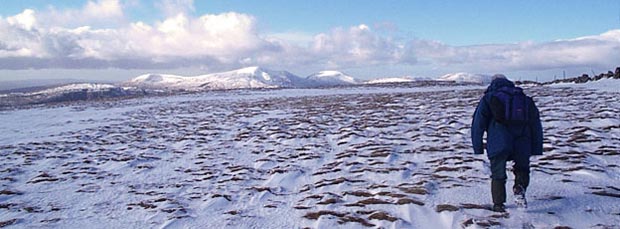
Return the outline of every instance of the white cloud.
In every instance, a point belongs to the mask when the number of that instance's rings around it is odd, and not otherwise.
[[[84,26],[73,29],[58,26],[50,27],[37,27],[34,22],[38,14],[31,10],[27,10],[20,14],[0,21],[0,59],[0,68],[43,67],[80,67],[79,64],[85,64],[83,68],[96,67],[120,67],[127,68],[197,66],[208,65],[237,65],[248,62],[254,56],[274,48],[272,43],[260,37],[256,30],[256,20],[252,16],[233,12],[214,15],[205,15],[198,17],[190,17],[182,13],[151,24],[140,22],[131,23],[123,27],[111,29],[94,29],[88,26]],[[23,58],[30,58],[34,66],[27,66],[28,59]],[[16,60],[21,62],[12,67]],[[136,66],[128,65],[135,62]]]
[[[193,18],[180,14],[152,25],[141,22],[133,23],[127,28],[119,29],[123,32],[119,39],[127,41],[125,48],[127,56],[132,54],[156,57],[168,57],[199,58],[205,56],[216,58],[226,61],[230,59],[242,59],[243,55],[254,51],[258,51],[268,43],[261,39],[255,31],[255,19],[249,15],[234,13],[225,13],[216,15],[205,15],[198,18]]]
[[[7,17],[6,21],[9,25],[18,27],[26,30],[30,30],[35,26],[36,20],[34,13],[35,14],[34,10],[28,9],[26,9],[21,13],[11,17]]]
[[[53,8],[53,7],[46,11],[38,13],[37,17],[41,18],[40,22],[44,28],[59,27],[67,28],[85,26],[93,26],[95,25],[103,27],[111,27],[124,24],[126,22],[123,5],[121,4],[120,0],[97,0],[95,1],[88,1],[81,9],[65,9],[61,10]]]
[[[542,43],[528,42],[505,44],[466,46],[453,46],[436,41],[418,39],[409,41],[397,40],[365,24],[344,28],[340,27],[324,33],[312,34],[297,32],[261,35],[257,28],[257,20],[251,15],[233,12],[192,16],[194,1],[178,0],[164,0],[157,5],[168,15],[163,19],[152,23],[126,21],[123,6],[118,0],[90,1],[81,8],[61,11],[53,9],[39,13],[28,9],[19,14],[0,19],[0,69],[53,68],[125,68],[129,69],[195,67],[216,70],[257,64],[289,69],[304,68],[347,68],[396,65],[419,66],[477,72],[541,70],[569,67],[605,67],[614,66],[620,58],[620,30],[614,30],[598,35]],[[117,22],[105,26],[94,26],[99,22]]]
[[[560,40],[549,42],[536,43],[532,42],[524,42],[513,44],[481,45],[473,46],[451,46],[435,41],[418,40],[411,42],[410,46],[415,49],[417,54],[426,60],[438,65],[444,66],[465,68],[474,71],[515,71],[559,69],[563,68],[586,67],[608,68],[615,66],[620,58],[620,30],[612,30],[603,34],[567,40]]]
[[[311,52],[322,60],[327,64],[337,67],[356,65],[368,65],[398,63],[411,63],[415,62],[415,57],[413,53],[407,52],[400,43],[389,38],[381,36],[371,30],[369,26],[362,24],[347,29],[337,28],[328,33],[322,33],[315,36],[311,46]]]
[[[40,37],[35,29],[36,22],[35,13],[33,10],[26,9],[21,13],[11,17],[8,17],[4,20],[0,20],[0,58],[13,57],[45,57],[45,52],[40,41]]]
[[[96,2],[89,1],[84,8],[82,12],[82,16],[87,16],[95,18],[105,18],[103,19],[112,18],[119,18],[124,16],[123,11],[119,0],[100,0]]]

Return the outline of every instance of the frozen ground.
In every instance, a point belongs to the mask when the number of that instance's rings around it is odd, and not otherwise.
[[[606,78],[608,79],[603,79],[595,81],[593,81],[585,83],[565,83],[553,84],[549,86],[556,87],[563,87],[580,88],[584,88],[595,89],[601,91],[616,92],[620,92],[620,80]]]
[[[312,90],[237,91],[90,103],[0,112],[0,227],[141,228],[349,228],[372,227],[395,228],[473,228],[482,227],[547,228],[566,226],[577,228],[617,228],[620,223],[620,106],[619,93],[578,88],[535,87],[526,89],[541,109],[545,131],[545,154],[532,161],[532,182],[528,194],[530,206],[526,211],[517,210],[510,201],[507,214],[498,214],[488,210],[491,199],[488,163],[485,156],[472,155],[469,137],[471,115],[484,89],[480,87],[438,87],[432,88],[355,88]]]

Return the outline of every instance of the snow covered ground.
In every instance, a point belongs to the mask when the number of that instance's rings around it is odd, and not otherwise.
[[[606,78],[608,79],[603,79],[595,81],[591,81],[586,83],[565,83],[553,84],[549,86],[556,87],[569,87],[584,88],[595,89],[601,91],[616,92],[620,92],[620,80],[612,79]]]
[[[477,86],[453,87],[293,89],[258,91],[230,91],[112,101],[101,101],[0,112],[0,227],[123,228],[347,228],[373,227],[394,228],[475,228],[481,227],[546,228],[565,226],[576,228],[613,228],[620,225],[620,106],[619,93],[581,88],[543,87],[526,88],[527,93],[534,96],[542,114],[545,131],[545,154],[532,160],[532,182],[527,194],[531,206],[523,212],[509,202],[507,214],[499,214],[488,210],[491,200],[488,162],[485,156],[472,154],[469,133],[471,116],[484,88]]]

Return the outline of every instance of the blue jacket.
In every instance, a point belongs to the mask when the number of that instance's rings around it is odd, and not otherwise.
[[[542,155],[542,146],[543,136],[541,123],[538,109],[532,101],[529,111],[529,124],[525,125],[513,124],[501,124],[494,119],[489,106],[491,98],[492,92],[502,87],[515,87],[514,83],[506,79],[499,78],[492,81],[479,103],[473,116],[471,135],[472,143],[475,154],[483,154],[483,137],[485,130],[487,133],[487,143],[486,148],[488,157],[491,158],[497,155],[510,153],[514,153],[515,156],[521,156]]]

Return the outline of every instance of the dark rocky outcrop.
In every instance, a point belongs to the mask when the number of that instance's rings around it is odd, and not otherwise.
[[[585,83],[591,80],[591,79],[588,74],[583,74],[582,76],[578,77],[575,79],[575,83]]]
[[[609,71],[606,73],[602,73],[594,77],[593,80],[595,81],[605,78],[614,78],[615,74],[613,73],[615,72]]]
[[[519,85],[523,84],[538,85],[544,85],[562,83],[586,83],[592,81],[597,81],[603,79],[620,79],[620,67],[615,68],[615,72],[609,71],[606,73],[601,73],[597,75],[593,75],[591,78],[588,74],[582,74],[581,76],[564,79],[557,79],[552,81],[540,83],[541,82],[527,81],[516,81],[515,84]]]

